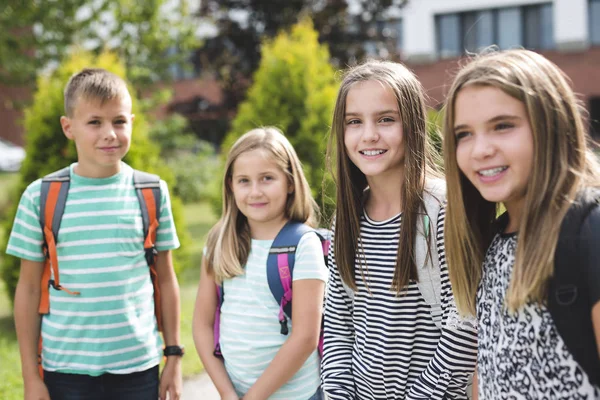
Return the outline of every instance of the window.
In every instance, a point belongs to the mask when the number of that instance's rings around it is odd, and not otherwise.
[[[364,47],[365,53],[369,56],[388,58],[390,58],[390,51],[399,54],[401,50],[403,42],[402,21],[401,19],[389,19],[391,20],[379,21],[370,23],[366,33],[369,39],[364,42]]]
[[[444,58],[457,56],[464,52],[475,52],[494,44],[503,49],[523,46],[532,49],[550,49],[554,47],[553,28],[553,7],[551,3],[527,6],[438,15],[436,20],[439,55]],[[596,2],[600,5],[600,0],[591,0]]]
[[[589,18],[590,40],[591,44],[596,45],[600,45],[600,0],[589,0]]]

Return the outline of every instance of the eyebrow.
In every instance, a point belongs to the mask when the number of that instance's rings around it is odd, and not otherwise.
[[[376,112],[375,115],[394,114],[399,115],[399,112],[396,110],[391,109],[387,110],[384,110]],[[362,115],[362,113],[356,112],[346,112],[345,116],[347,117],[350,116],[358,116]]]
[[[485,122],[488,124],[500,121],[513,120],[521,120],[521,117],[513,115],[499,115],[497,116],[492,118]],[[462,125],[457,125],[454,127],[454,131],[467,128],[470,127],[466,124],[460,124]]]

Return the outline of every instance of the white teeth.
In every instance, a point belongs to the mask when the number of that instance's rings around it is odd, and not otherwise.
[[[508,168],[506,167],[499,167],[495,168],[483,170],[480,170],[479,173],[480,174],[484,176],[489,177],[496,175],[502,172]]]
[[[382,154],[386,151],[383,150],[364,150],[366,151],[361,151],[362,154],[369,156],[374,156]]]

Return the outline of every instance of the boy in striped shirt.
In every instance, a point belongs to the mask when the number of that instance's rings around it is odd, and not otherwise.
[[[70,166],[70,184],[56,245],[62,290],[49,286],[49,313],[42,316],[38,313],[45,257],[43,251],[44,236],[40,223],[40,202],[41,180],[34,181],[22,194],[6,253],[21,258],[21,270],[15,296],[15,321],[21,356],[25,399],[124,399],[131,400],[164,398],[178,399],[182,388],[180,352],[168,357],[159,381],[158,369],[163,343],[158,332],[154,309],[153,286],[145,256],[142,214],[133,181],[133,169],[122,161],[130,146],[133,119],[131,97],[122,78],[101,69],[85,69],[71,77],[65,89],[65,114],[60,121],[65,135],[76,144],[78,161]],[[179,243],[172,217],[168,188],[162,179],[160,183],[159,226],[156,237],[158,285],[160,290],[164,343],[171,350],[179,348],[179,290],[171,259],[171,250],[178,248]],[[38,340],[41,334],[43,380],[38,373]]]

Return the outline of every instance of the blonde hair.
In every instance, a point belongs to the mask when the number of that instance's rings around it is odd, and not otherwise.
[[[334,251],[337,267],[343,281],[350,287],[356,290],[355,269],[355,261],[358,250],[360,255],[358,263],[363,280],[365,275],[364,251],[360,237],[360,219],[364,204],[364,191],[367,187],[367,178],[353,163],[348,156],[344,142],[346,101],[349,92],[358,82],[375,81],[391,89],[396,97],[403,130],[405,151],[405,178],[401,194],[403,215],[398,247],[396,266],[392,286],[399,294],[408,284],[410,279],[418,280],[414,245],[417,232],[417,221],[424,208],[423,194],[426,175],[437,176],[432,148],[427,131],[427,116],[424,89],[413,73],[401,64],[392,62],[371,60],[347,70],[344,75],[336,100],[328,149],[328,163],[336,182],[336,198]]]
[[[532,131],[534,146],[533,163],[520,222],[514,269],[507,295],[507,306],[512,312],[530,301],[545,302],[547,281],[553,274],[554,256],[561,223],[568,209],[582,188],[600,185],[600,175],[596,159],[586,146],[586,131],[581,107],[564,73],[555,65],[539,54],[526,50],[510,50],[484,54],[476,57],[457,74],[447,97],[444,124],[444,153],[448,202],[445,227],[445,245],[453,291],[459,311],[463,314],[475,314],[475,297],[482,273],[482,265],[486,251],[498,229],[496,218],[498,205],[485,200],[477,190],[459,169],[456,156],[457,143],[454,132],[456,98],[461,89],[467,86],[480,86],[495,87],[524,104]]]
[[[207,270],[217,282],[243,274],[250,250],[251,244],[251,238],[250,229],[246,218],[237,207],[231,186],[231,182],[234,164],[240,155],[258,149],[264,151],[279,167],[286,175],[293,190],[288,196],[285,208],[285,215],[287,219],[302,222],[314,227],[317,225],[318,210],[307,181],[304,175],[300,161],[293,147],[281,131],[273,127],[264,127],[249,131],[238,139],[229,152],[226,161],[223,179],[223,208],[222,215],[217,223],[209,232],[207,242]]]
[[[98,100],[103,105],[107,102],[117,98],[129,98],[130,96],[125,81],[118,76],[106,70],[99,68],[86,68],[71,76],[64,90],[64,104],[65,112],[68,117],[73,117],[77,102],[82,98],[88,100]]]

